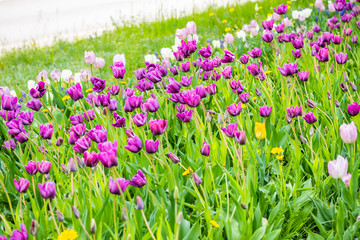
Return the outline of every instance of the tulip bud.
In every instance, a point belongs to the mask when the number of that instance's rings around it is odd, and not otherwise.
[[[76,172],[77,168],[73,158],[70,158],[68,164],[68,168],[70,172]]]
[[[207,122],[211,122],[211,114],[208,112],[206,112],[206,120]]]
[[[349,80],[349,78],[346,72],[345,71],[343,75],[344,77],[344,82],[350,81]]]
[[[324,132],[326,136],[329,130],[327,127],[328,126],[325,126],[324,131]]]
[[[39,228],[39,224],[38,223],[34,218],[31,223],[30,230],[31,235],[35,236],[38,232]]]
[[[262,225],[265,227],[269,226],[268,225],[268,220],[266,218],[262,218]]]
[[[286,119],[288,124],[292,123],[292,119],[287,113],[286,115]]]
[[[218,124],[222,125],[224,122],[222,117],[220,113],[218,115]]]
[[[224,119],[225,121],[229,120],[229,115],[228,111],[225,111],[224,115]]]
[[[58,210],[56,210],[56,213],[58,222],[63,222],[64,221],[64,217],[62,213]]]
[[[256,95],[260,97],[262,94],[256,87],[255,89]]]
[[[80,169],[84,168],[85,167],[85,163],[83,159],[78,156],[76,157],[77,161],[77,164]]]
[[[334,69],[334,65],[332,64],[330,67],[329,71],[331,72],[329,73],[333,73]]]
[[[303,144],[306,144],[307,143],[307,139],[301,135],[300,134],[300,139]]]
[[[128,216],[126,208],[122,208],[121,211],[121,217],[123,221],[126,221],[128,218]]]
[[[349,44],[345,43],[346,46],[349,51],[351,51],[352,48],[351,47]]]
[[[47,145],[52,146],[52,144],[53,144],[51,140],[47,139],[49,140],[46,140]]]
[[[340,83],[340,87],[343,92],[347,92],[348,90],[347,84],[346,86],[345,83]]]
[[[194,182],[198,185],[200,185],[202,182],[201,178],[194,172],[193,174]]]
[[[241,202],[240,204],[241,206],[244,210],[248,208],[248,207],[245,203]]]
[[[311,136],[314,136],[314,129],[312,125],[309,131],[309,135]]]
[[[69,170],[67,166],[63,164],[61,164],[61,169],[64,174],[67,175],[69,174]]]
[[[177,217],[176,222],[179,226],[181,224],[183,217],[183,213],[181,212],[180,211]]]
[[[60,136],[57,140],[55,145],[57,146],[61,146],[63,142],[63,138],[61,137]]]
[[[339,101],[335,99],[334,103],[335,101],[335,105],[338,109],[340,106],[340,105]]]
[[[73,213],[76,219],[77,217],[77,219],[80,218],[80,214],[79,210],[75,207],[75,205],[72,206]]]
[[[92,218],[91,221],[91,234],[95,234],[96,232],[96,224],[95,219]]]
[[[180,160],[176,155],[172,153],[168,153],[168,157],[170,158],[173,163],[178,164],[176,163],[180,162]]]
[[[142,210],[144,208],[144,204],[142,198],[139,196],[137,196],[136,198],[137,204],[137,208],[136,206],[137,210]]]
[[[45,174],[45,178],[46,180],[50,180],[50,175],[49,174]]]
[[[313,101],[312,100],[308,100],[307,103],[307,105],[311,108],[315,108],[317,104]]]
[[[349,82],[350,85],[353,91],[353,92],[357,91],[357,87],[356,86],[353,82]]]
[[[288,88],[291,88],[292,84],[290,82],[288,85]]]
[[[173,195],[174,197],[174,199],[178,199],[179,197],[179,191],[177,186],[175,186]]]
[[[327,95],[328,100],[331,100],[332,96],[331,98],[331,94],[328,90]]]
[[[326,78],[322,73],[320,76],[320,77],[323,82]]]

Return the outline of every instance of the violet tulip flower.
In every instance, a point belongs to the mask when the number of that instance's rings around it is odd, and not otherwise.
[[[29,186],[29,182],[28,180],[23,178],[19,178],[19,180],[14,179],[14,181],[15,189],[20,193],[25,193],[27,190]]]
[[[156,119],[149,121],[149,126],[151,131],[153,135],[160,135],[164,133],[167,127],[168,123],[168,121],[167,120],[159,119]]]
[[[38,186],[41,196],[45,199],[51,199],[55,198],[56,194],[56,187],[54,182],[45,182],[44,184],[40,184],[39,182]]]

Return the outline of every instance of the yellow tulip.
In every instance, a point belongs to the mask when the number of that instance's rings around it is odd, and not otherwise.
[[[266,124],[257,122],[255,124],[255,134],[256,138],[260,139],[261,140],[266,138],[266,134],[265,125]]]

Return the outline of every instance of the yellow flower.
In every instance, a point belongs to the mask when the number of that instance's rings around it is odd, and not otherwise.
[[[238,28],[237,25],[234,25],[234,28]]]
[[[266,138],[266,134],[265,125],[266,124],[257,122],[255,124],[255,134],[256,138],[260,139],[261,140]]]
[[[192,171],[192,170],[189,166],[188,169],[185,171],[184,171],[182,175],[184,176],[189,175]]]
[[[283,160],[284,156],[285,155],[279,155],[281,156],[277,156],[275,157],[279,160]]]
[[[65,101],[71,98],[69,97],[71,96],[67,95],[63,97],[62,100]]]
[[[266,71],[265,70],[264,74],[267,75],[271,73],[273,71],[268,71],[270,70]]]
[[[223,167],[226,167],[226,163],[223,163]]]
[[[48,112],[48,110],[46,109],[44,109],[43,112]]]
[[[212,225],[213,226],[217,228],[219,227],[219,225],[216,221],[212,220],[210,222]]]
[[[74,240],[78,238],[78,235],[76,231],[72,230],[66,230],[64,231],[58,236],[58,240]]]
[[[268,12],[267,16],[270,17],[273,15],[269,13]]]
[[[290,6],[288,4],[288,9],[290,9]]]
[[[248,107],[244,104],[241,104],[241,107],[242,109]]]
[[[264,7],[260,6],[259,5],[259,9],[262,9]]]
[[[292,2],[291,1],[287,1],[287,4],[291,4]]]
[[[127,83],[124,81],[119,82],[122,84],[123,84]]]
[[[94,89],[90,88],[86,90],[86,93],[93,92],[93,90]]]
[[[210,13],[209,16],[214,16],[214,13]]]
[[[230,12],[234,12],[234,8],[230,8],[229,12],[230,10]]]
[[[310,3],[311,8],[314,4],[312,3]]]
[[[285,151],[280,147],[274,147],[276,148],[272,148],[271,153],[272,154],[277,154]]]
[[[252,99],[254,102],[257,98],[258,97],[253,97]]]
[[[227,20],[224,20],[221,22],[226,23],[227,23]]]
[[[225,30],[225,32],[227,32],[231,31],[231,28],[230,27],[226,27]]]

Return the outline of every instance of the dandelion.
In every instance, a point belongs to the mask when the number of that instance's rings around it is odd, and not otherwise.
[[[71,96],[67,95],[63,97],[62,100],[65,101],[70,99],[70,97]],[[45,111],[45,110],[44,109],[44,111]]]
[[[231,28],[230,27],[226,27],[225,30],[225,32],[227,32],[231,31]]]
[[[209,16],[214,16],[214,13],[210,13]]]
[[[76,231],[74,230],[65,230],[58,236],[58,240],[74,240],[78,238],[78,235]]]
[[[94,89],[90,88],[86,90],[86,93],[90,93],[94,91],[92,90]]]
[[[283,160],[284,156],[285,155],[279,155],[275,157],[279,160]]]
[[[230,8],[229,10],[230,12],[234,12],[235,9],[234,8]]]
[[[212,220],[210,222],[212,226],[215,226],[213,227],[219,228],[219,225],[216,221]]]
[[[275,147],[274,149],[273,147],[270,153],[276,155],[274,154],[278,154],[284,152],[284,150],[280,147]]]
[[[227,20],[223,20],[222,23],[227,23]]]
[[[192,172],[194,171],[189,167],[188,168],[188,169],[184,171],[182,175],[184,176],[188,175]]]

